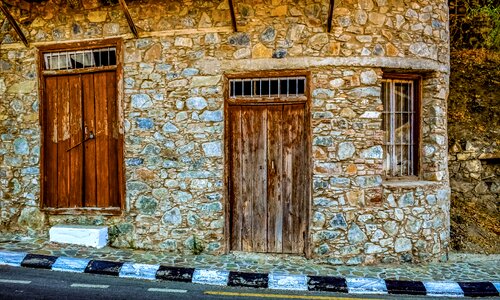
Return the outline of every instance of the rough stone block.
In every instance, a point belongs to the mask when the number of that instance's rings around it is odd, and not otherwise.
[[[73,244],[92,247],[101,248],[107,245],[108,239],[108,227],[104,226],[95,226],[73,225],[61,225],[54,225],[49,231],[50,239],[51,242],[63,243],[68,244]]]

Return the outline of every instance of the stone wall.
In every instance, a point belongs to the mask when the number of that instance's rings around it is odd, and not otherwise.
[[[447,250],[449,235],[449,194],[447,164],[446,106],[449,66],[447,11],[446,1],[415,1],[411,2],[378,0],[342,1],[335,6],[332,33],[325,33],[328,1],[239,1],[236,8],[239,33],[232,33],[228,6],[226,1],[208,1],[130,2],[129,7],[140,31],[141,39],[132,38],[120,7],[88,2],[81,8],[63,7],[60,13],[55,14],[55,5],[50,1],[38,5],[31,13],[32,22],[24,27],[29,40],[34,42],[28,50],[16,43],[14,31],[2,29],[0,93],[0,131],[2,143],[0,147],[0,219],[3,230],[44,234],[49,226],[59,223],[105,224],[111,226],[114,246],[179,251],[191,250],[194,237],[211,253],[225,252],[224,217],[224,143],[223,94],[224,74],[251,71],[308,69],[311,73],[311,93],[313,176],[313,192],[310,231],[312,257],[335,264],[353,264],[407,261],[414,262],[441,259]],[[123,94],[122,101],[125,137],[126,208],[122,216],[61,216],[47,215],[39,209],[39,178],[40,128],[38,123],[37,56],[36,46],[61,41],[101,39],[105,37],[122,37],[124,41]],[[382,180],[382,146],[380,86],[384,69],[423,74],[421,181],[393,183]],[[12,13],[20,15],[22,11],[14,9]]]

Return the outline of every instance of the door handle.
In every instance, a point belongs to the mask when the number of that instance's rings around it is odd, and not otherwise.
[[[90,130],[89,136],[90,137],[86,138],[82,141],[71,147],[66,150],[66,152],[67,152],[73,149],[78,146],[87,141],[95,138],[94,133],[91,131]]]

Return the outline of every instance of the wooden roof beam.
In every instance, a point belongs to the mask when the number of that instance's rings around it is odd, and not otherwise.
[[[334,0],[330,0],[328,12],[327,31],[329,33],[331,32],[332,26],[333,13],[335,2]]]
[[[232,0],[228,0],[229,4],[230,11],[232,24],[233,31],[235,32],[239,31],[237,29],[237,25],[236,21],[235,12]]]
[[[127,6],[125,0],[119,0],[120,5],[124,13],[128,23],[129,27],[136,38],[140,37],[139,36],[137,29],[133,20],[131,16]]]
[[[6,5],[3,0],[0,0],[0,9],[11,25],[14,29],[21,40],[26,47],[29,48],[29,44],[27,39],[26,37],[19,26],[17,22],[12,15],[8,9]]]

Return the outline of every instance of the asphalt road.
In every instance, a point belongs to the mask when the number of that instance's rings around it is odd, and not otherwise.
[[[188,299],[192,300],[199,299],[229,299],[248,300],[293,299],[319,300],[338,299],[346,300],[351,299],[416,299],[452,299],[452,298],[418,297],[395,295],[376,295],[370,296],[362,295],[304,292],[282,291],[274,291],[266,289],[237,288],[212,286],[188,283],[131,279],[100,275],[63,272],[39,269],[33,269],[4,266],[0,266],[0,299],[83,299],[87,300],[102,299]]]

